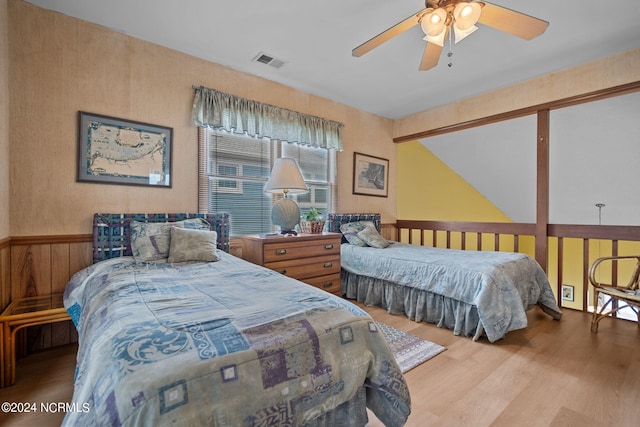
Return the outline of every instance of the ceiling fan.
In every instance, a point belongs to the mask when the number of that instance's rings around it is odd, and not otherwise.
[[[446,37],[453,27],[456,44],[477,29],[475,23],[480,23],[527,40],[531,40],[544,32],[549,24],[548,22],[504,7],[481,1],[453,0],[425,0],[425,8],[379,34],[354,49],[351,54],[356,57],[362,56],[381,44],[419,24],[426,35],[424,38],[427,42],[419,69],[422,71],[430,69],[437,65]]]

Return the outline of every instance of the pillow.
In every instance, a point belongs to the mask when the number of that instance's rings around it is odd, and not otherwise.
[[[199,218],[192,218],[171,223],[173,224],[181,224],[181,226],[187,229],[191,229],[204,230],[208,231],[211,230],[211,225],[205,219]]]
[[[367,243],[356,234],[361,231],[367,227],[372,227],[375,231],[375,225],[370,221],[359,221],[357,222],[345,223],[340,226],[340,230],[346,239],[351,245],[360,246],[367,246]]]
[[[219,260],[217,253],[217,233],[214,231],[210,231],[173,227],[170,231],[171,236],[168,262],[172,263],[190,261],[203,261],[207,262]]]
[[[377,248],[385,248],[389,246],[389,244],[378,232],[374,227],[367,226],[356,235],[361,239],[368,245]]]
[[[200,218],[194,218],[181,221],[157,223],[147,223],[135,221],[131,221],[130,225],[132,254],[137,262],[166,260],[169,254],[170,242],[171,237],[170,233],[171,229],[176,227],[192,229],[209,230],[210,227],[208,222]]]

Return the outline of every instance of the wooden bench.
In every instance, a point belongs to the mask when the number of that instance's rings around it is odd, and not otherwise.
[[[0,315],[0,338],[1,342],[0,353],[0,387],[8,387],[15,383],[16,355],[15,350],[17,331],[26,327],[70,320],[70,317],[64,307],[62,294],[54,294],[16,299],[11,302]]]

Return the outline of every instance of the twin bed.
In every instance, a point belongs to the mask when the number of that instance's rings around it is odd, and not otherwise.
[[[397,243],[377,242],[374,236],[363,234],[372,228],[380,232],[380,214],[328,214],[328,230],[334,232],[342,232],[345,238],[341,248],[341,279],[342,293],[348,298],[370,305],[383,307],[393,314],[404,314],[414,321],[423,321],[453,330],[454,334],[472,337],[476,341],[485,335],[491,343],[501,339],[507,332],[527,327],[527,319],[525,311],[537,305],[552,318],[559,320],[562,315],[545,273],[536,261],[524,254],[500,252],[452,250]],[[363,239],[372,240],[363,244]]]
[[[94,264],[74,275],[65,290],[65,305],[80,334],[73,401],[80,410],[68,413],[63,425],[129,425],[133,426],[188,425],[270,426],[364,426],[367,421],[366,406],[386,425],[403,426],[410,412],[410,394],[391,351],[369,314],[348,301],[228,254],[229,242],[229,218],[227,214],[96,214],[94,218]]]

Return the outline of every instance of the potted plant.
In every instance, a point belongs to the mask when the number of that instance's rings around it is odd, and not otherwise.
[[[301,231],[304,233],[310,233],[317,234],[322,233],[324,228],[325,222],[324,218],[321,212],[316,208],[312,207],[307,213],[303,215],[303,219],[301,219],[300,224]]]

